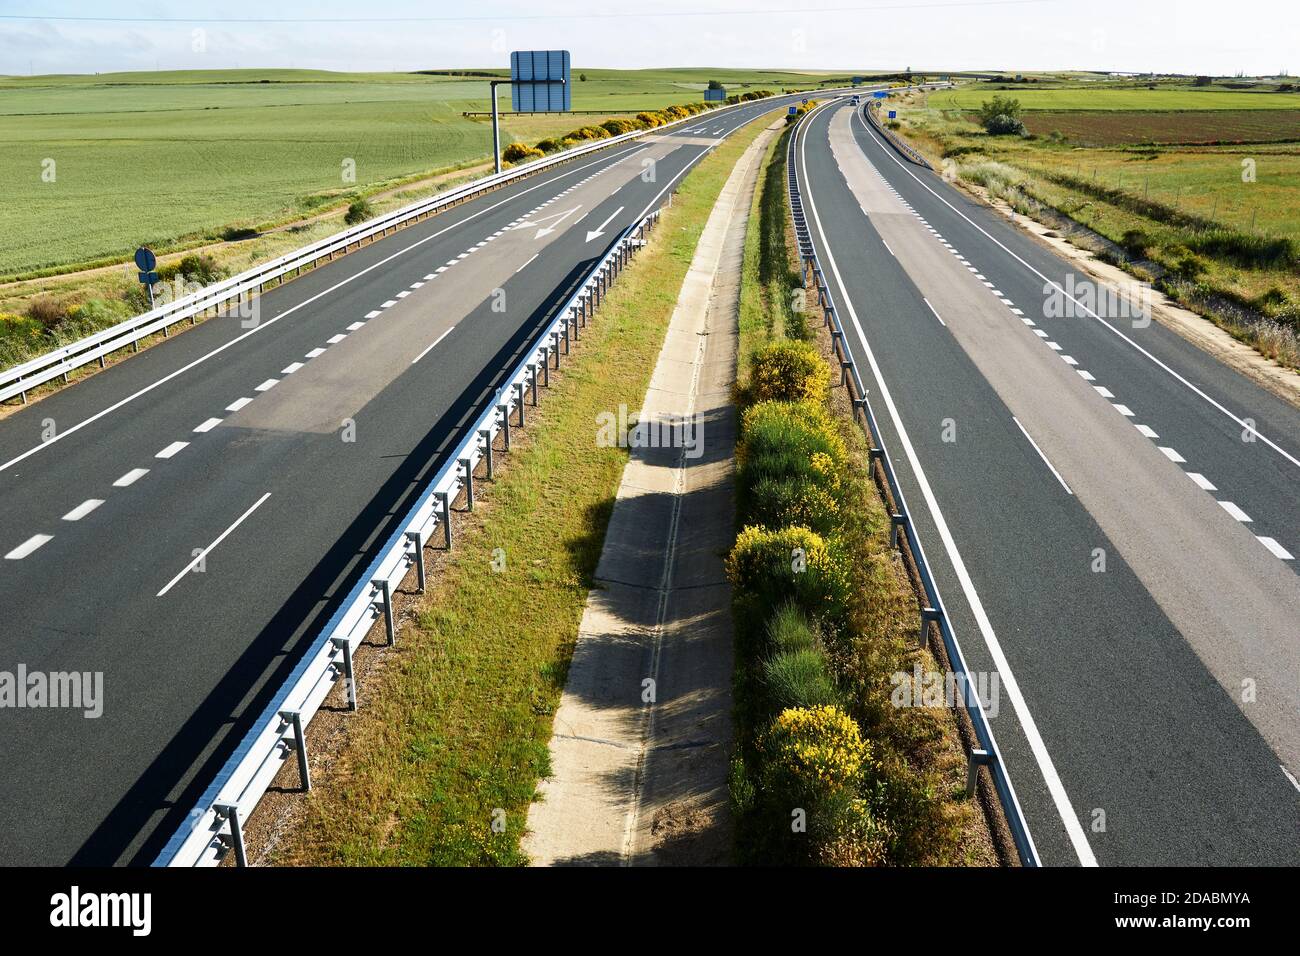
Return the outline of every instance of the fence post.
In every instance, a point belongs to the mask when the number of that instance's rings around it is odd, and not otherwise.
[[[243,837],[241,825],[238,816],[238,808],[236,804],[213,804],[213,810],[222,815],[229,822],[231,831],[231,840],[236,856],[236,865],[241,868],[247,867],[246,849]]]
[[[890,515],[891,525],[890,546],[896,549],[899,547],[898,542],[899,529],[906,523],[906,516],[900,513]]]
[[[351,645],[346,637],[333,637],[330,642],[342,652],[342,661],[347,703],[349,711],[357,711],[358,701],[355,683]]]
[[[497,408],[501,418],[501,425],[503,436],[503,447],[505,451],[510,451],[510,423],[509,408],[508,404],[498,404]]]
[[[920,610],[920,624],[918,638],[918,649],[924,648],[928,642],[928,637],[929,625],[932,621],[937,623],[941,618],[940,612],[936,609],[930,606],[926,606]]]
[[[491,428],[480,429],[479,434],[483,441],[483,454],[485,459],[486,469],[486,473],[485,477],[490,480],[493,478],[494,465],[493,458],[493,449]]]
[[[279,716],[292,724],[295,741],[295,748],[299,767],[301,791],[307,792],[311,790],[311,781],[305,740],[300,712],[296,710],[281,711]]]
[[[435,496],[439,501],[441,517],[444,529],[444,539],[445,549],[450,551],[452,547],[452,532],[450,502],[448,492],[437,492]]]
[[[513,387],[517,390],[518,399],[519,421],[518,425],[522,428],[525,424],[525,383],[515,383]]]
[[[414,548],[414,561],[417,571],[418,592],[423,594],[426,589],[426,567],[423,552],[424,544],[422,534],[419,530],[406,532],[406,537],[412,544]]]
[[[391,586],[386,579],[379,578],[372,581],[372,586],[379,588],[385,622],[386,640],[387,646],[395,646],[395,622],[392,605]]]
[[[978,775],[978,767],[992,764],[991,755],[988,751],[972,748],[968,756],[968,771],[966,791],[967,798],[973,797],[976,790]]]
[[[467,510],[474,511],[473,467],[471,458],[463,458],[458,460],[464,471],[464,484],[466,495]]]

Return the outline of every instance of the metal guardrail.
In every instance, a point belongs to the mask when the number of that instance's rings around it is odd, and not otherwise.
[[[863,107],[867,118],[875,128],[882,135],[908,160],[927,169],[933,169],[932,164],[918,151],[903,139],[881,123],[877,114],[880,105],[869,102]]]
[[[555,369],[602,302],[613,280],[640,247],[660,216],[658,209],[623,232],[510,372],[495,399],[465,432],[465,437],[420,493],[414,506],[405,514],[288,678],[284,681],[190,813],[159,854],[153,866],[186,867],[217,865],[233,849],[238,865],[247,865],[242,826],[274,779],[289,759],[297,761],[301,789],[311,789],[305,730],[327,696],[342,679],[350,711],[359,706],[352,656],[378,620],[384,620],[387,645],[395,645],[397,627],[392,595],[414,566],[420,592],[426,585],[424,549],[439,530],[446,550],[452,547],[451,507],[463,493],[467,509],[474,506],[474,471],[483,463],[486,477],[492,476],[494,441],[500,434],[504,450],[510,449],[510,428],[523,426],[529,393],[536,407],[538,385],[548,385],[553,361]]]
[[[139,340],[187,319],[194,323],[200,315],[233,303],[240,307],[272,282],[301,271],[397,229],[525,177],[617,145],[700,119],[704,114],[696,114],[646,130],[638,130],[605,139],[487,177],[420,200],[310,244],[74,342],[0,372],[0,402],[20,395],[25,404],[29,390],[61,376],[66,383],[69,373],[96,360],[103,368],[107,355],[129,346],[138,350]],[[760,103],[775,103],[786,96],[782,95],[709,109],[712,116]]]
[[[1035,868],[1041,864],[997,744],[967,670],[966,663],[917,532],[858,368],[845,347],[845,331],[835,306],[805,219],[797,174],[796,145],[806,120],[815,110],[800,118],[790,136],[787,159],[789,203],[802,267],[802,279],[805,289],[812,278],[826,327],[830,327],[835,353],[841,364],[841,384],[849,389],[855,415],[866,428],[871,445],[870,460],[877,464],[894,511],[891,515],[891,543],[898,548],[901,530],[920,580],[924,599],[920,612],[919,640],[922,647],[928,642],[931,622],[938,626],[952,672],[960,677],[965,690],[964,703],[979,745],[968,753],[968,792],[973,794],[979,766],[988,767],[1022,865]]]

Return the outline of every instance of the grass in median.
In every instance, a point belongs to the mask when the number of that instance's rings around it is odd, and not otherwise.
[[[278,863],[364,865],[518,865],[526,862],[518,846],[538,779],[548,771],[548,739],[627,452],[596,445],[596,415],[625,403],[638,407],[705,221],[736,160],[768,120],[763,118],[731,138],[687,177],[648,246],[618,282],[564,371],[550,389],[494,482],[484,483],[473,525],[458,537],[456,549],[405,627],[382,672],[362,686],[364,707],[352,718],[342,748],[310,797],[305,821],[288,834],[273,855]],[[505,571],[493,571],[493,558],[504,556]],[[493,832],[494,819],[504,820],[504,833]]]
[[[917,672],[931,676],[943,671],[928,650],[914,650],[918,604],[903,563],[889,544],[889,519],[872,483],[866,445],[841,389],[829,394],[828,335],[813,333],[792,306],[801,294],[785,202],[787,133],[768,154],[746,244],[740,325],[743,378],[737,394],[743,409],[737,472],[739,535],[727,563],[736,601],[736,749],[730,774],[739,858],[751,864],[908,865],[993,864],[998,859],[979,804],[964,797],[965,762],[958,722],[944,704],[896,705],[896,689],[911,689]]]

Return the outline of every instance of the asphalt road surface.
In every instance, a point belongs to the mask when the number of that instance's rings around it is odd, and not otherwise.
[[[907,163],[847,103],[825,107],[806,122],[796,159],[812,236],[864,381],[972,672],[999,672],[998,710],[991,720],[1044,864],[1300,864],[1300,587],[1294,555],[1300,554],[1300,413],[1160,325],[1097,308],[1082,293],[1091,279],[929,170]]]
[[[783,97],[720,114],[531,176],[378,241],[262,296],[255,327],[237,316],[214,319],[0,421],[0,604],[3,608],[0,672],[103,672],[102,716],[92,719],[73,709],[0,709],[0,862],[7,864],[149,864],[371,556],[387,527],[500,385],[498,379],[617,235],[658,204],[689,167],[740,125],[797,100]]]

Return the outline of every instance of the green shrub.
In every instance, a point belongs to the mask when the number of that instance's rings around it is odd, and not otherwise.
[[[90,326],[97,330],[110,326],[130,317],[130,310],[124,301],[120,300],[109,301],[92,299],[78,305],[69,312],[69,319],[78,323]]]
[[[850,598],[850,570],[845,556],[837,544],[802,526],[771,529],[749,526],[742,530],[725,562],[727,576],[741,598],[764,615],[783,603],[793,602],[832,630],[842,626]]]
[[[742,414],[741,439],[736,452],[743,484],[751,485],[764,477],[806,477],[820,484],[825,480],[833,480],[847,457],[843,439],[824,408],[806,403],[766,401],[754,404]],[[824,456],[824,461],[814,456]]]
[[[350,203],[344,218],[347,225],[356,225],[372,217],[373,211],[371,206],[365,198],[357,198]]]
[[[764,632],[769,648],[779,652],[794,652],[815,647],[819,642],[816,628],[807,615],[797,604],[789,603],[778,606],[773,612],[765,625]]]
[[[644,128],[654,128],[662,125],[663,121],[662,117],[656,112],[646,112],[644,111],[637,114],[637,119],[643,124]]]
[[[1023,135],[1027,132],[1023,122],[1016,117],[1005,114],[998,114],[984,121],[983,126],[990,135]]]
[[[804,708],[837,705],[840,699],[824,653],[819,649],[810,647],[800,650],[778,653],[763,663],[763,681],[769,705],[778,712],[790,708]]]
[[[840,529],[840,508],[833,489],[825,487],[806,476],[780,478],[763,476],[746,489],[744,497],[746,521],[755,525],[770,528],[791,525],[806,527],[823,536],[830,536]],[[834,476],[828,476],[828,482],[834,480]]]
[[[556,152],[562,149],[562,142],[551,138],[540,140],[535,147],[542,152],[547,154]]]
[[[853,790],[872,759],[871,747],[861,736],[858,726],[846,712],[833,704],[807,708],[787,708],[777,715],[759,745],[766,758],[763,779],[765,789],[788,807],[807,807],[834,793]]]
[[[778,341],[767,346],[755,353],[750,361],[749,396],[755,402],[771,401],[794,402],[806,401],[819,404],[826,400],[828,388],[828,373],[826,363],[816,348],[809,343],[797,341]]]

